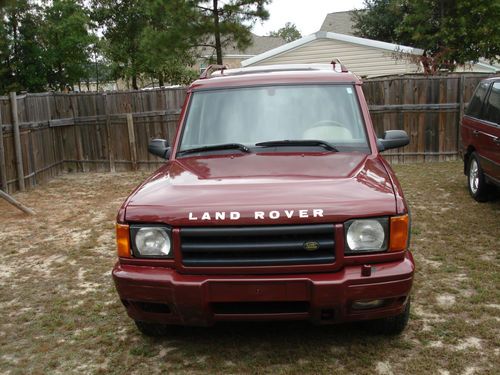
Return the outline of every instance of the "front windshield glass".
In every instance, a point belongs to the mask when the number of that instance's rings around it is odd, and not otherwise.
[[[286,86],[273,86],[210,90],[194,92],[192,96],[180,146],[180,151],[206,146],[233,143],[243,144],[251,149],[259,142],[286,140],[320,140],[330,144],[340,151],[355,151],[370,153],[366,133],[354,87],[350,85],[288,85]]]

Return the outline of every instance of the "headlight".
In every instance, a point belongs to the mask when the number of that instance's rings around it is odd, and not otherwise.
[[[345,223],[346,243],[346,252],[356,253],[357,252],[370,252],[383,251],[387,250],[388,218],[379,218],[375,219],[366,219],[352,220]]]
[[[160,257],[172,257],[171,248],[170,231],[168,228],[157,226],[131,226],[131,233],[134,255],[138,257],[147,257],[151,258]]]

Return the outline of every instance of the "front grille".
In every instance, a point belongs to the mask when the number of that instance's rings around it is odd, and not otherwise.
[[[334,227],[330,224],[314,225],[261,226],[251,227],[227,227],[185,228],[180,230],[183,261],[184,266],[200,267],[207,266],[270,266],[291,265],[326,264],[335,262],[334,243]]]

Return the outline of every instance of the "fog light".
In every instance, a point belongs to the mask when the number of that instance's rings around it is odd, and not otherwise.
[[[377,299],[375,300],[362,300],[353,302],[352,307],[355,310],[361,310],[372,309],[380,307],[384,304],[384,300],[382,299]]]

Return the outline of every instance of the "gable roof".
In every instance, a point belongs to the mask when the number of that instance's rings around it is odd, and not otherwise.
[[[354,23],[352,19],[353,11],[345,11],[343,12],[336,12],[327,14],[319,31],[333,32],[341,34],[354,35],[353,30]]]
[[[257,55],[283,45],[287,42],[285,40],[279,37],[263,36],[256,35],[252,33],[251,36],[252,40],[251,45],[241,51],[235,44],[231,44],[223,48],[223,56],[242,56],[249,57]],[[215,49],[210,47],[204,47],[199,54],[205,57],[209,57],[215,55]]]
[[[328,39],[341,41],[369,47],[377,48],[393,52],[399,52],[416,55],[423,55],[423,50],[411,47],[399,45],[363,38],[343,34],[321,31],[309,35],[302,38],[278,47],[245,60],[241,62],[242,66],[244,67],[280,54],[287,52],[318,39]]]

